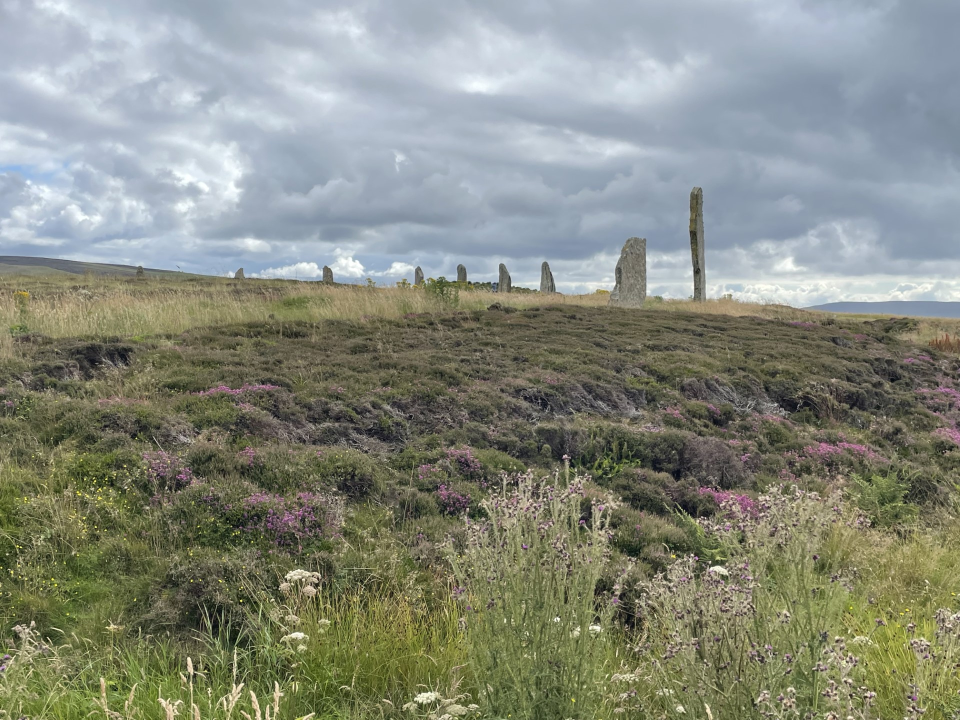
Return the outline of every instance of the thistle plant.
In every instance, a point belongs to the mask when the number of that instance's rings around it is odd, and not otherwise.
[[[609,560],[609,506],[593,504],[584,518],[584,480],[578,476],[571,479],[568,472],[538,481],[530,474],[521,475],[512,483],[504,479],[499,490],[481,504],[488,520],[477,524],[467,520],[465,547],[457,553],[451,544],[446,547],[458,586],[453,592],[463,603],[467,654],[480,692],[478,700],[484,712],[498,718],[510,716],[532,720],[564,718],[593,718],[600,702],[599,685],[604,669],[612,618],[620,589],[615,587],[613,597],[597,599],[596,586]]]
[[[858,524],[845,513],[837,497],[824,498],[794,489],[779,489],[760,497],[755,508],[745,508],[734,500],[721,503],[724,513],[719,520],[701,520],[706,535],[718,543],[729,562],[707,567],[696,557],[681,558],[663,574],[643,584],[639,611],[649,635],[637,647],[641,658],[637,671],[625,669],[618,674],[617,700],[622,711],[655,709],[666,716],[717,718],[821,716],[868,717],[876,695],[863,685],[863,669],[853,643],[831,632],[837,625],[850,589],[847,580],[818,554],[838,523]]]

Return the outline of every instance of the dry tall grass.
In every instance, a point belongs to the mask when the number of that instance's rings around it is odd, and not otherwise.
[[[414,313],[442,312],[451,310],[420,289],[345,285],[329,286],[321,283],[274,280],[234,281],[220,278],[135,280],[94,276],[78,277],[51,276],[8,276],[0,280],[0,358],[16,355],[16,343],[7,328],[24,322],[29,332],[54,337],[74,336],[99,338],[114,336],[140,337],[180,333],[195,327],[273,320],[316,322],[331,319],[364,320],[374,318],[395,318]],[[609,297],[605,294],[544,296],[537,293],[513,293],[505,295],[464,289],[460,292],[458,307],[463,310],[483,309],[496,302],[518,308],[560,304],[585,307],[606,307]],[[779,305],[761,305],[720,298],[703,303],[652,299],[648,306],[651,311],[691,311],[714,315],[753,315],[786,320],[810,318],[810,313]],[[30,292],[26,316],[21,316],[15,295],[19,291]]]

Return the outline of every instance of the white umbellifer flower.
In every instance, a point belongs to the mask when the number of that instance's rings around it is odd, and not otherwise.
[[[465,707],[458,704],[452,704],[446,708],[446,713],[452,716],[457,717],[465,715],[469,713],[469,709]]]
[[[316,596],[317,592],[316,588],[311,585],[306,585],[302,591],[303,595],[309,598]]]
[[[588,629],[591,635],[595,637],[602,633],[602,626],[595,624],[591,624]]]
[[[285,576],[285,580],[291,583],[311,579],[314,574],[308,571],[300,569],[289,571]]]
[[[292,585],[289,582],[285,582],[280,584],[279,588],[282,593],[286,595],[289,594],[292,589]]]
[[[679,714],[684,714],[686,713],[685,708],[681,705],[677,705],[675,709],[675,711]]]
[[[325,632],[330,626],[332,622],[327,619],[321,619],[317,621],[317,625],[320,631]]]
[[[730,572],[724,567],[720,565],[709,568],[708,572],[716,574],[721,576],[728,577]]]
[[[438,693],[431,691],[418,694],[412,701],[418,705],[426,705],[431,704],[441,699],[441,697]]]
[[[580,627],[575,627],[571,632],[571,637],[574,638],[579,638],[581,631]]]
[[[281,642],[298,642],[308,640],[309,636],[302,632],[293,632],[281,638]]]
[[[874,645],[874,643],[869,637],[863,636],[857,636],[851,639],[850,643],[856,645]]]
[[[307,650],[306,646],[301,644],[297,646],[296,651],[297,649],[297,652],[301,653]]]
[[[296,625],[300,622],[300,618],[294,614],[288,614],[285,618],[286,622],[292,625]]]

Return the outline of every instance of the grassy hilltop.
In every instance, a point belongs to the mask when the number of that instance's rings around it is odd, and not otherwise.
[[[960,449],[960,357],[929,348],[931,338],[958,329],[949,321],[839,318],[777,306],[652,301],[642,310],[608,309],[605,296],[494,295],[436,281],[418,289],[186,278],[4,277],[0,290],[0,631],[9,648],[0,666],[0,718],[267,717],[298,718],[703,718],[707,720],[803,717],[953,718],[960,709],[960,529],[955,511]]]

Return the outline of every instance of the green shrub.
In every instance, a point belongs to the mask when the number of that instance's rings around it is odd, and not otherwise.
[[[440,306],[444,308],[455,308],[459,306],[459,285],[455,282],[449,282],[442,276],[436,279],[430,278],[425,281],[423,288],[425,293],[431,298]]]
[[[623,472],[614,478],[610,486],[613,493],[619,496],[632,507],[637,510],[663,514],[668,512],[673,505],[673,501],[668,495],[666,489],[672,482],[673,478],[667,474],[646,470],[630,469]]]
[[[384,464],[356,450],[337,448],[318,451],[317,473],[321,480],[334,486],[341,492],[352,500],[362,500],[383,492],[386,483],[390,477],[390,472]]]
[[[257,552],[243,550],[230,552],[214,549],[192,548],[184,552],[174,554],[170,559],[167,572],[161,584],[148,600],[146,611],[140,620],[146,628],[198,628],[211,622],[214,630],[222,625],[231,627],[238,633],[243,627],[249,611],[243,605],[250,606],[259,591],[276,572],[272,562]]]
[[[503,474],[514,474],[522,472],[526,469],[523,463],[505,453],[495,449],[478,449],[473,452],[482,467],[483,478],[488,482],[496,480]]]
[[[868,478],[857,475],[850,476],[855,488],[857,504],[869,518],[872,524],[881,527],[888,527],[914,521],[917,517],[919,508],[905,499],[911,487],[909,482],[900,479],[897,472],[893,471],[884,475],[874,474]]]

